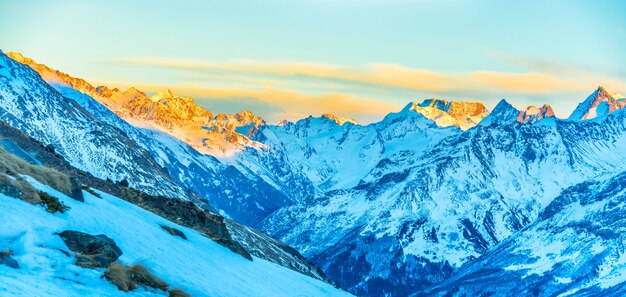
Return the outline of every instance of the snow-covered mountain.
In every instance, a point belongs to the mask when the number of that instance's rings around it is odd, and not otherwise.
[[[364,163],[348,174],[348,169],[339,177],[328,174],[335,180],[357,176],[357,180],[332,188],[303,203],[281,209],[262,222],[260,228],[293,246],[315,261],[330,277],[357,295],[377,296],[387,294],[402,296],[441,282],[451,275],[454,270],[482,254],[490,247],[506,239],[534,220],[543,209],[565,188],[592,178],[626,169],[626,114],[618,113],[595,122],[573,122],[561,120],[523,124],[517,122],[518,110],[511,114],[510,121],[496,122],[489,126],[479,126],[464,132],[457,129],[442,129],[424,117],[405,111],[388,116],[383,122],[360,128],[386,141],[374,142],[379,146],[375,153],[361,157],[373,163],[373,168]],[[406,131],[406,127],[418,127],[419,132],[396,142],[384,136],[387,131]],[[341,146],[349,148],[355,143],[345,142]],[[358,150],[350,149],[351,155],[360,155]],[[397,124],[404,129],[393,129]],[[330,147],[323,141],[320,146]],[[327,141],[336,137],[323,137]],[[360,134],[359,141],[366,139]],[[341,160],[343,156],[331,158]]]
[[[540,269],[530,264],[540,246],[562,245],[569,233],[537,226],[571,226],[569,213],[546,214],[558,203],[579,184],[592,183],[597,190],[584,190],[585,195],[611,199],[619,193],[601,189],[604,181],[619,182],[616,175],[626,171],[626,113],[623,100],[600,87],[582,103],[568,120],[556,119],[550,105],[519,110],[502,99],[490,113],[481,103],[465,103],[432,99],[409,104],[399,112],[389,114],[380,122],[364,125],[330,114],[270,125],[250,112],[214,115],[187,99],[166,91],[150,97],[133,88],[125,92],[105,87],[97,87],[17,55],[12,56],[32,67],[61,94],[65,104],[72,102],[94,118],[117,129],[158,164],[174,186],[190,189],[223,213],[258,228],[294,247],[321,267],[328,277],[355,294],[368,296],[454,293],[456,286],[471,294],[484,289],[469,281],[485,275],[490,282],[505,273],[504,280],[512,283],[529,269]],[[567,289],[594,287],[593,280],[583,277],[583,268],[573,268],[554,279],[568,284]],[[547,278],[540,277],[517,290],[507,285],[494,289],[499,294],[512,292],[522,294],[541,286]],[[233,235],[249,243],[261,236],[233,222],[229,227]],[[620,276],[618,255],[615,261],[605,260],[598,270],[605,271],[608,278]],[[591,246],[582,243],[562,252],[563,257],[578,255]],[[548,255],[551,271],[565,265],[574,266]],[[515,247],[515,259],[501,260],[494,257],[512,254],[508,244]],[[604,255],[598,251],[586,263]],[[586,212],[603,214],[591,206]],[[537,294],[551,295],[551,289]],[[269,246],[282,248],[277,241]],[[281,256],[281,260],[290,261],[289,256]],[[546,234],[556,234],[554,240]]]
[[[44,80],[52,85],[64,85],[97,100],[122,118],[136,126],[153,128],[161,130],[187,143],[202,153],[206,153],[218,157],[228,157],[248,147],[263,147],[258,143],[252,142],[247,136],[236,131],[236,127],[261,124],[263,120],[246,110],[233,116],[219,114],[214,117],[212,113],[195,104],[192,98],[177,96],[167,89],[151,97],[133,87],[123,92],[117,89],[111,89],[105,86],[94,87],[82,79],[76,78],[39,63],[16,52],[6,54],[16,61],[29,66],[38,72]]]
[[[190,202],[161,196],[149,196],[142,192],[108,181],[97,178],[87,172],[82,171],[70,165],[63,157],[48,149],[42,144],[4,122],[0,121],[0,151],[5,150],[32,164],[43,166],[53,169],[71,178],[75,185],[82,185],[102,190],[113,195],[140,206],[156,214],[167,218],[187,227],[197,230],[212,238],[224,246],[246,257],[250,255],[272,262],[320,280],[327,280],[321,271],[292,248],[251,228],[208,212],[199,208]],[[0,186],[0,192],[6,193],[6,187]],[[83,194],[71,196],[80,198]],[[7,164],[0,160],[0,164]],[[82,193],[79,188],[78,193]]]
[[[581,120],[592,119],[603,116],[625,107],[626,105],[626,101],[619,98],[622,95],[612,95],[606,91],[601,85],[597,90],[590,95],[582,102],[578,105],[569,118],[571,120]]]
[[[487,126],[494,124],[504,124],[516,122],[522,123],[524,124],[537,122],[545,118],[551,118],[555,117],[553,109],[550,105],[546,104],[539,108],[535,106],[529,106],[523,111],[517,109],[504,99],[502,99],[494,108],[492,112],[481,121],[478,125]]]
[[[534,123],[543,119],[548,118],[555,117],[554,111],[550,105],[545,104],[539,108],[535,106],[528,106],[518,117],[517,121],[521,123]]]
[[[624,207],[626,188],[626,171],[617,174],[586,181],[566,189],[541,212],[539,219],[526,228],[495,246],[482,256],[466,265],[437,288],[416,294],[416,296],[482,296],[486,295],[497,296],[503,295],[530,296],[624,296],[626,292],[626,253],[623,246],[625,240],[623,231],[626,226],[626,213]]]
[[[428,118],[435,121],[438,125],[444,127],[455,126],[465,130],[473,127],[489,114],[489,112],[481,102],[466,102],[450,101],[438,99],[427,99],[418,104],[413,102],[412,110],[422,114]]]
[[[200,153],[185,143],[159,129],[139,128],[130,124],[86,93],[109,89],[105,87],[95,88],[83,80],[74,78],[17,54],[11,55],[40,71],[43,78],[47,78],[49,85],[28,67],[13,61],[2,54],[6,63],[22,72],[5,75],[6,84],[16,84],[19,80],[30,79],[27,83],[18,84],[29,88],[16,89],[2,104],[8,104],[15,99],[14,112],[25,110],[23,106],[39,102],[47,108],[32,108],[33,112],[16,114],[14,118],[24,120],[24,127],[34,131],[32,136],[47,144],[51,142],[45,137],[54,137],[60,141],[72,140],[72,151],[58,150],[69,160],[79,160],[72,164],[99,177],[120,180],[127,175],[132,187],[137,183],[139,189],[146,190],[148,186],[161,190],[166,189],[166,182],[150,177],[160,172],[181,192],[191,190],[196,201],[208,203],[222,213],[240,222],[252,226],[278,208],[298,200],[302,194],[297,186],[288,191],[283,191],[248,170],[242,172],[233,166],[222,163],[214,157]],[[132,100],[133,104],[124,103],[124,106],[133,106],[138,102],[159,102],[165,106],[178,106],[168,112],[177,114],[171,118],[184,123],[185,119],[196,119],[208,113],[197,106],[176,101],[191,102],[189,98],[182,98],[164,92],[150,99],[138,91],[130,90],[123,94],[139,94],[140,99]],[[88,134],[76,128],[63,127],[55,130],[41,127],[38,121],[48,122],[52,125],[76,125],[78,120],[70,116],[49,117],[53,114],[66,112],[68,105],[76,107],[85,115],[83,121],[95,129],[108,129],[117,133],[106,140],[96,137],[85,139],[68,137],[65,131],[74,131],[78,135]],[[219,115],[215,121],[223,125],[220,129],[242,128],[242,124],[261,120],[248,113],[242,112],[233,116]],[[84,148],[91,141],[105,141],[107,145],[121,144],[119,149],[109,149],[94,143],[94,150],[106,150],[109,157],[96,164],[88,163],[89,159],[103,154]],[[140,182],[134,181],[142,175],[136,172],[145,161],[154,168],[154,173],[145,168],[143,176],[148,176]],[[134,162],[129,160],[122,169],[110,166],[122,158],[133,158]],[[127,153],[127,146],[141,151],[143,157],[133,157]],[[112,95],[106,98],[117,98],[123,95],[119,91],[101,92]],[[182,196],[176,193],[148,191],[174,197]],[[106,102],[118,104],[123,99],[116,99]],[[37,90],[46,90],[45,94],[34,95]],[[114,176],[103,175],[108,171],[115,172]],[[1,118],[13,123],[8,116]],[[161,114],[154,111],[142,114]],[[76,89],[88,90],[84,94]],[[25,99],[20,96],[30,96]]]
[[[152,157],[148,152],[128,137],[125,133],[106,122],[99,120],[77,103],[64,97],[43,81],[37,73],[30,68],[14,61],[0,52],[0,119],[25,132],[65,157],[71,164],[100,178],[116,181],[127,180],[131,186],[149,193],[191,199],[194,195],[175,182],[163,168]]]

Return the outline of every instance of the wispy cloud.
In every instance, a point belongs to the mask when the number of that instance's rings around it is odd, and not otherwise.
[[[198,60],[158,58],[129,58],[117,59],[111,62],[181,71],[186,74],[185,84],[172,87],[179,93],[192,96],[210,108],[216,106],[225,107],[229,105],[244,108],[251,105],[266,111],[266,117],[277,119],[294,119],[313,114],[332,112],[366,121],[379,119],[386,113],[397,110],[407,101],[433,97],[441,97],[456,100],[468,98],[483,100],[488,106],[503,97],[516,102],[550,103],[557,106],[559,115],[564,116],[598,84],[603,84],[612,90],[621,91],[625,87],[619,79],[570,66],[505,56],[496,53],[491,56],[521,68],[516,72],[492,71],[482,70],[448,73],[391,64],[369,64],[361,66],[349,66],[303,62],[266,62],[250,60],[235,60],[227,63]],[[161,86],[153,84],[141,86],[149,92],[156,92]]]
[[[371,64],[364,67],[348,67],[335,65],[300,62],[264,62],[248,60],[240,60],[229,63],[221,63],[198,60],[178,59],[146,58],[123,58],[112,62],[171,68],[174,69],[196,71],[219,71],[253,75],[262,75],[278,77],[304,77],[331,80],[347,83],[353,83],[431,91],[442,91],[453,83],[450,77],[432,71],[387,64]]]

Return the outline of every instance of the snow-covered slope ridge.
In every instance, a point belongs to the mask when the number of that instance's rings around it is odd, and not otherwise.
[[[169,175],[152,157],[149,153],[132,140],[128,138],[126,134],[105,122],[99,120],[74,101],[64,97],[43,81],[39,75],[30,68],[14,61],[0,52],[0,118],[52,148],[65,157],[73,166],[89,172],[100,178],[116,181],[126,179],[131,186],[149,193],[190,199],[191,195],[186,189],[175,182]]]
[[[144,156],[134,158],[138,168],[146,162],[155,168],[153,175],[160,172],[169,177],[178,185],[193,191],[221,213],[241,222],[252,226],[269,214],[284,205],[292,203],[301,194],[295,191],[288,197],[268,183],[262,178],[251,173],[244,174],[234,167],[222,163],[210,155],[203,155],[185,143],[159,130],[137,128],[119,117],[93,98],[70,87],[65,81],[80,85],[85,89],[94,88],[85,82],[51,70],[43,65],[31,62],[32,66],[47,70],[42,72],[52,85],[53,89],[28,67],[5,57],[14,67],[32,76],[31,80],[22,84],[30,88],[15,90],[13,97],[20,97],[15,110],[24,110],[20,106],[44,102],[46,109],[34,107],[31,113],[15,113],[15,121],[6,120],[13,124],[18,120],[29,124],[17,128],[24,127],[37,132],[34,136],[46,143],[39,135],[47,136],[52,133],[59,143],[71,143],[73,151],[59,150],[69,161],[79,159],[74,165],[102,178],[108,178],[102,174],[109,170],[118,175],[125,172],[134,187],[133,180],[142,176],[134,173],[135,168],[129,164],[123,168],[110,167],[121,159],[130,158],[129,151],[135,146]],[[94,129],[108,128],[121,136],[114,141],[102,134],[95,134],[87,139],[64,134],[68,131],[79,131],[66,126],[80,125],[79,119]],[[117,144],[120,148],[108,150],[106,154],[95,152],[90,149],[89,142],[106,142],[113,146]],[[64,112],[73,106],[85,115],[85,119],[68,116],[50,117],[51,114]],[[65,125],[61,130],[40,129],[36,124],[40,121],[47,121],[51,125]],[[141,183],[156,188],[166,188],[166,184],[160,184],[159,178],[153,181],[146,179]],[[100,155],[108,156],[111,161],[89,162],[90,167],[78,165],[91,159],[97,161]],[[30,89],[47,90],[45,94],[33,93]],[[7,81],[16,81],[21,77],[6,77]],[[178,197],[170,193],[160,192],[166,196]],[[84,141],[86,145],[78,145],[79,141]],[[122,178],[109,177],[115,181]],[[59,83],[60,78],[65,78],[63,82]],[[236,124],[230,124],[231,129]],[[107,146],[93,149],[103,149]]]
[[[219,245],[196,231],[175,224],[111,195],[97,191],[103,198],[98,198],[84,191],[85,202],[79,202],[33,180],[27,179],[38,189],[56,197],[72,209],[63,214],[50,214],[41,208],[17,199],[0,194],[0,225],[4,226],[0,232],[0,249],[14,251],[12,256],[21,266],[18,270],[0,264],[0,296],[162,296],[167,293],[150,289],[139,289],[125,294],[101,277],[103,270],[83,268],[74,265],[74,258],[64,253],[71,253],[60,238],[55,233],[67,230],[75,230],[91,234],[103,234],[113,239],[123,253],[118,261],[128,265],[139,263],[164,280],[173,288],[179,288],[194,296],[345,296],[349,295],[325,283],[261,259],[247,260]],[[161,225],[173,227],[182,231],[187,236],[187,240],[171,235],[162,229]]]
[[[504,99],[502,99],[494,108],[492,112],[481,121],[480,120],[479,125],[486,126],[496,123],[508,123],[517,122],[525,124],[530,124],[535,123],[545,118],[555,118],[554,112],[551,106],[545,103],[542,107],[529,106],[523,111],[517,109]]]
[[[247,136],[259,125],[263,124],[263,120],[248,111],[243,111],[233,115],[221,114],[215,116],[210,112],[195,104],[192,98],[177,96],[167,89],[151,97],[133,87],[123,92],[117,89],[111,89],[105,86],[94,87],[82,79],[73,77],[59,71],[50,68],[18,53],[7,53],[12,59],[29,66],[35,70],[49,83],[53,85],[63,85],[94,98],[121,117],[137,126],[155,128],[168,133],[189,144],[200,152],[210,154],[217,157],[226,157],[231,156],[249,147],[262,148],[262,144],[251,141]]]
[[[601,85],[597,90],[587,97],[587,99],[580,103],[568,119],[575,120],[585,120],[603,116],[625,107],[626,105],[626,101],[619,98],[622,95],[610,95]]]
[[[538,296],[624,296],[626,292],[626,253],[623,246],[625,240],[626,216],[624,201],[626,197],[626,171],[612,176],[584,182],[564,190],[540,215],[538,220],[520,232],[495,246],[478,259],[469,263],[436,289],[430,290],[430,294],[438,296]],[[427,295],[423,292],[415,296]]]

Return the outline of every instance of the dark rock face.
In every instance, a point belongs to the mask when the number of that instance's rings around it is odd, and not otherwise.
[[[19,265],[17,261],[11,257],[10,253],[2,252],[0,252],[0,265],[5,265],[12,268],[17,269],[19,269]]]
[[[71,178],[71,182],[72,186],[71,191],[68,195],[69,197],[81,202],[84,202],[84,198],[82,190],[82,187],[79,181],[75,178]]]
[[[107,267],[121,256],[122,252],[113,240],[105,235],[92,235],[77,231],[66,230],[58,234],[64,241],[70,250],[81,254],[76,256],[77,259],[76,264],[82,267],[94,268],[97,267]]]
[[[177,236],[181,238],[186,240],[187,238],[185,234],[181,231],[175,228],[163,225],[160,227],[169,233],[174,236]]]

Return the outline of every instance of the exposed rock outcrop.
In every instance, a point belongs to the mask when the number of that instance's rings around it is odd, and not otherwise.
[[[76,264],[82,267],[90,268],[103,267],[107,267],[122,255],[122,251],[116,244],[114,240],[102,234],[98,235],[92,235],[77,231],[67,230],[57,234],[62,238],[69,249],[76,253]]]

